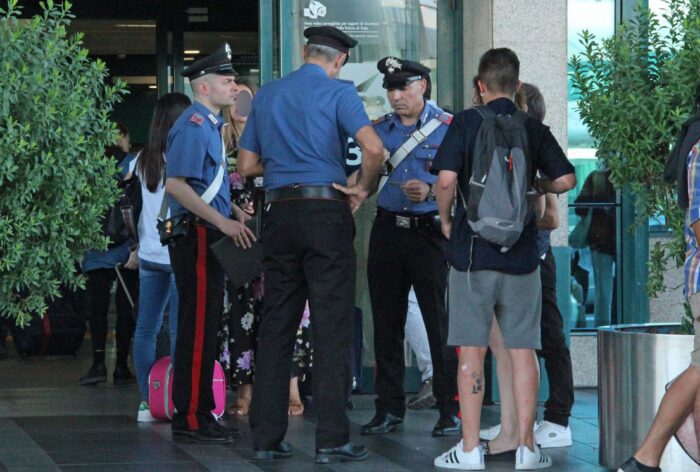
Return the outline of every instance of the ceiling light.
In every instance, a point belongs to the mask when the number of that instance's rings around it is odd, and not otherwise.
[[[184,54],[188,54],[195,55],[200,54],[200,50],[186,50],[185,49]]]
[[[149,87],[147,88],[152,89],[157,89],[157,85],[149,85]]]
[[[192,57],[184,57],[184,61],[192,61],[196,58]]]

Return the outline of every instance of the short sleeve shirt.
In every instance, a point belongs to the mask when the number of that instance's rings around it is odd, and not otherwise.
[[[539,257],[536,236],[537,229],[534,219],[525,228],[516,244],[506,252],[501,252],[499,247],[474,236],[467,222],[467,215],[460,198],[458,198],[448,248],[448,257],[454,268],[461,271],[492,270],[512,274],[526,274],[535,270],[538,266]],[[467,109],[455,115],[435,158],[431,172],[436,173],[442,170],[452,171],[458,173],[458,184],[466,200],[469,190],[468,185],[476,137],[483,118],[473,109]],[[574,169],[548,127],[529,116],[525,123],[529,138],[529,155],[533,162],[530,180],[534,181],[536,170],[553,180],[565,175],[574,173]],[[513,102],[505,98],[490,101],[488,105],[496,114],[512,114],[517,110]]]
[[[352,83],[330,78],[320,66],[313,64],[304,64],[301,68],[283,78],[264,85],[257,93],[240,142],[240,147],[260,155],[264,169],[264,186],[268,190],[293,184],[316,185],[344,184],[346,180],[345,165],[345,153],[349,136],[353,138],[362,127],[371,125],[360,98]]]
[[[401,213],[405,212],[419,214],[438,211],[436,201],[412,202],[399,187],[409,180],[416,179],[431,185],[435,183],[436,177],[430,173],[437,151],[447,131],[451,116],[427,101],[418,121],[414,125],[406,126],[402,124],[399,116],[393,113],[384,116],[374,123],[374,128],[390,154],[395,153],[407,140],[414,131],[423,127],[433,119],[440,119],[441,125],[409,153],[406,157],[391,173],[386,184],[378,195],[377,206],[390,211]]]
[[[223,180],[210,205],[225,217],[229,217],[231,213],[231,198],[229,184],[229,177],[226,165],[226,156],[222,152],[224,148],[220,131],[224,123],[223,117],[216,115],[199,102],[194,102],[178,119],[169,132],[166,150],[166,174],[168,178],[184,177],[197,194],[201,196],[215,180],[221,166],[224,165]],[[173,197],[169,195],[170,215],[175,216],[189,212]]]

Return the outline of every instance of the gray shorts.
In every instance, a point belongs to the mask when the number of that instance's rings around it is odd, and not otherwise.
[[[504,337],[505,347],[509,349],[540,349],[541,289],[540,271],[539,266],[534,272],[522,275],[514,275],[488,270],[463,272],[450,268],[448,293],[449,321],[448,344],[452,346],[463,346],[484,347],[488,346],[494,312]]]

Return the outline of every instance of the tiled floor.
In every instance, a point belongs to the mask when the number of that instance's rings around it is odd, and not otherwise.
[[[93,387],[78,386],[77,380],[90,364],[86,345],[82,354],[76,358],[19,359],[14,354],[0,362],[0,471],[8,470],[47,471],[54,470],[77,471],[190,471],[201,470],[276,471],[332,470],[393,472],[433,470],[432,458],[454,445],[454,438],[431,438],[430,431],[436,419],[436,411],[408,412],[405,431],[381,437],[360,437],[354,433],[353,440],[367,445],[371,453],[367,462],[328,466],[313,466],[314,442],[314,419],[311,411],[302,418],[291,418],[287,439],[296,450],[292,460],[273,463],[249,462],[250,436],[247,421],[229,421],[241,430],[243,437],[230,446],[208,446],[173,443],[168,424],[139,424],[134,421],[138,400],[137,386],[114,387],[110,384]],[[551,470],[584,472],[604,470],[597,465],[598,449],[597,395],[595,390],[578,390],[571,423],[575,443],[571,448],[549,449],[555,465]],[[355,396],[355,408],[349,414],[355,431],[373,416],[373,396]],[[482,417],[485,426],[498,422],[498,407],[487,407]],[[487,471],[513,471],[513,463],[487,463]]]

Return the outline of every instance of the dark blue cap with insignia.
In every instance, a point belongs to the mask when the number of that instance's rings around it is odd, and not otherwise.
[[[208,74],[225,75],[239,75],[234,69],[231,60],[232,56],[230,47],[228,43],[224,43],[219,48],[209,55],[194,62],[180,74],[192,80]]]
[[[308,39],[307,44],[315,44],[333,48],[347,54],[346,63],[349,56],[349,50],[357,45],[359,43],[355,39],[336,28],[331,26],[322,26],[318,27],[310,27],[305,29],[303,33],[306,38]]]
[[[378,61],[377,68],[384,76],[382,86],[386,89],[403,87],[416,80],[425,79],[430,80],[430,75],[431,69],[417,62],[402,59],[392,56],[388,56]]]

